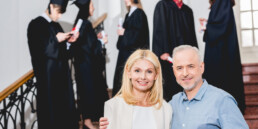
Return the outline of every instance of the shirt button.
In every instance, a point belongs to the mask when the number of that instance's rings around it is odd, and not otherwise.
[[[185,127],[185,124],[182,124],[182,127]]]
[[[187,107],[186,106],[186,110],[189,110],[191,108]]]

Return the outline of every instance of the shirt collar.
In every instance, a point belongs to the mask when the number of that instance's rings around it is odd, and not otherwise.
[[[52,21],[50,17],[45,13],[44,12],[41,16],[46,19],[49,23]]]
[[[130,8],[129,17],[137,8],[137,6],[131,6]]]
[[[181,9],[183,4],[182,0],[180,3],[178,0],[172,0],[175,2],[179,9]]]
[[[204,79],[203,78],[203,83],[198,92],[193,99],[197,100],[201,100],[203,96],[204,95],[206,90],[207,90],[208,84],[206,80]],[[182,92],[182,97],[184,101],[187,101],[188,99],[185,92]]]

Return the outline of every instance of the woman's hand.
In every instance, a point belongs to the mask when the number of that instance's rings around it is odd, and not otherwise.
[[[200,25],[201,25],[199,29],[199,32],[207,30],[206,29],[207,19],[203,18],[199,18]]]
[[[107,127],[109,123],[107,118],[103,117],[102,116],[99,120],[99,129],[107,129]]]
[[[70,43],[73,43],[77,40],[79,36],[79,32],[75,32],[74,31],[70,32],[71,37],[68,39],[69,44]]]
[[[108,43],[107,33],[106,35],[105,33],[103,37],[102,31],[101,33],[100,31],[97,35],[98,40],[99,39],[102,39],[103,43],[106,44]]]
[[[123,29],[119,29],[118,28],[117,33],[119,36],[125,35],[124,34],[125,29],[121,28]]]

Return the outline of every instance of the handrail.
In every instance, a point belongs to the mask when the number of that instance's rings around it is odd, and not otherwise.
[[[17,80],[6,88],[1,92],[0,93],[0,102],[13,92],[26,82],[34,76],[33,70],[31,70],[22,76]]]
[[[99,17],[96,21],[94,21],[92,25],[93,27],[94,28],[95,28],[105,20],[107,16],[107,13],[104,13],[103,15]]]

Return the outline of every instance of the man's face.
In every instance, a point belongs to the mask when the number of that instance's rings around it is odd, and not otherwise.
[[[125,0],[125,5],[127,6],[131,6],[132,3],[131,0]]]
[[[193,90],[196,86],[198,86],[202,85],[202,75],[204,71],[204,63],[202,62],[200,62],[199,58],[195,51],[190,49],[186,49],[178,52],[177,53],[173,58],[173,68],[174,74],[176,78],[177,83],[183,87],[185,89],[183,90],[189,91]]]
[[[53,4],[50,4],[51,13],[50,16],[51,20],[55,22],[62,16],[61,9],[61,7],[54,7]]]

